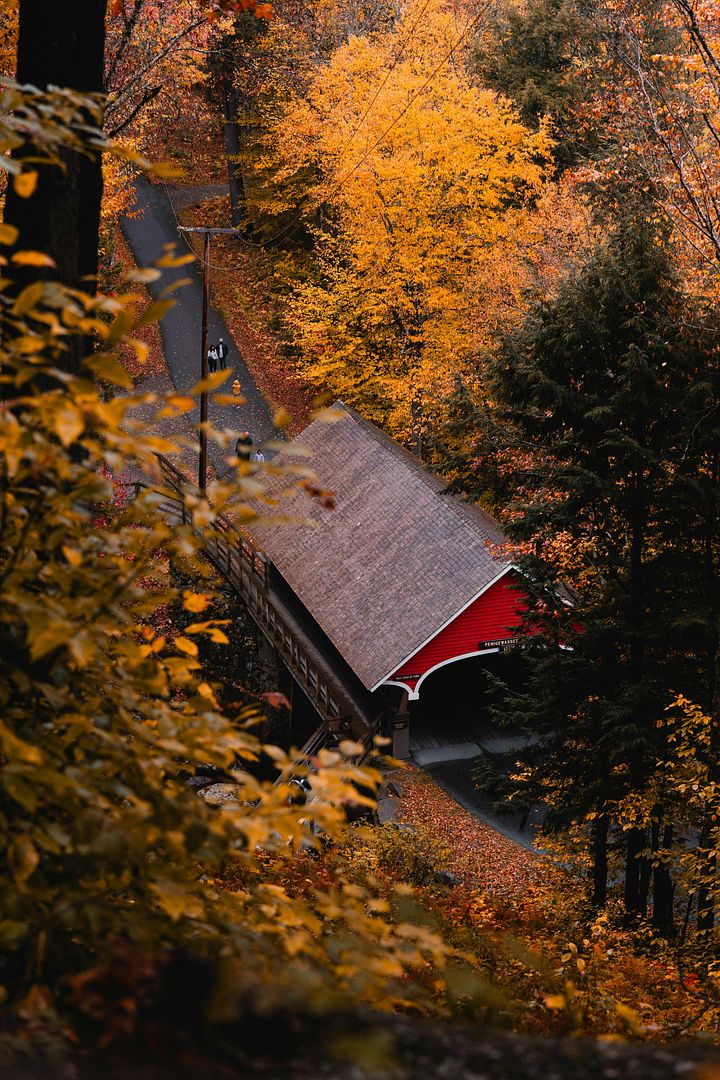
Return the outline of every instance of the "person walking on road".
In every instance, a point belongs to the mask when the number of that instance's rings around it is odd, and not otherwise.
[[[246,461],[250,460],[253,452],[253,440],[248,431],[240,432],[240,434],[236,441],[235,452],[237,457]]]
[[[211,374],[215,373],[217,369],[218,355],[216,347],[213,344],[208,350],[207,358],[208,360],[208,369]]]
[[[226,361],[228,353],[228,347],[223,338],[221,337],[216,348],[217,356],[221,370],[226,370],[227,366]]]

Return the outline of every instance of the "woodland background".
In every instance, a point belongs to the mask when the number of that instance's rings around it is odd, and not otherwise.
[[[263,1025],[313,1031],[319,1015],[335,1034],[336,1054],[374,1072],[394,1067],[392,1036],[358,1039],[329,1021],[363,1008],[493,1024],[544,1036],[576,1032],[651,1041],[718,1032],[719,597],[720,383],[717,299],[720,252],[720,10],[714,0],[546,0],[257,3],[131,0],[65,6],[51,18],[40,0],[1,2],[0,67],[7,77],[0,134],[8,182],[3,226],[0,585],[3,882],[0,909],[6,1053],[82,1054],[207,1055],[243,1063],[267,1053]],[[188,403],[142,392],[142,375],[163,364],[154,323],[172,297],[152,305],[142,287],[184,252],[160,254],[156,268],[134,269],[117,227],[141,170],[157,183],[228,184],[229,195],[188,205],[183,221],[237,226],[239,235],[216,242],[212,293],[266,394],[301,427],[319,395],[342,397],[501,519],[533,594],[523,693],[498,693],[497,718],[541,738],[509,776],[477,775],[503,807],[541,800],[548,808],[543,861],[492,849],[473,823],[445,851],[423,826],[437,793],[408,778],[399,814],[412,828],[347,828],[342,807],[381,782],[379,771],[354,767],[350,745],[319,760],[312,813],[288,802],[288,785],[272,786],[270,760],[291,771],[285,751],[262,745],[257,692],[224,684],[216,650],[227,646],[224,598],[199,556],[199,533],[215,511],[195,492],[187,495],[195,527],[174,532],[154,514],[151,494],[130,502],[112,477],[130,461],[152,475],[154,451],[173,447],[131,416],[136,403],[182,415]],[[239,804],[222,814],[196,797],[184,777],[211,763],[238,781]],[[263,471],[236,459],[233,482],[214,486],[213,507],[239,513]],[[310,817],[328,838],[312,839]]]

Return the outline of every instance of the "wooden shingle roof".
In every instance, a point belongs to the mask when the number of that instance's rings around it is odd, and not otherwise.
[[[341,418],[332,423],[315,420],[293,442],[310,453],[308,462],[322,486],[333,493],[336,508],[328,510],[301,490],[289,491],[293,483],[287,475],[270,478],[267,493],[277,500],[277,512],[297,520],[254,524],[251,533],[366,688],[373,689],[508,568],[492,548],[507,541],[498,524],[484,511],[444,492],[444,480],[426,471],[414,456],[344,404],[335,405]],[[273,464],[298,462],[282,452]]]

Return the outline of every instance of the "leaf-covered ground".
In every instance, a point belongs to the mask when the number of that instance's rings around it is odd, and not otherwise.
[[[543,863],[539,857],[503,835],[462,807],[423,771],[411,766],[393,775],[402,788],[402,796],[397,799],[397,816],[399,821],[423,827],[447,846],[451,853],[451,870],[466,884],[480,887],[489,895],[520,899],[526,894],[529,885],[540,880],[543,874]]]
[[[150,378],[160,376],[167,373],[159,325],[154,321],[136,331],[135,337],[146,344],[148,348],[147,358],[143,361],[139,359],[134,349],[122,342],[119,348],[121,361],[131,377],[139,384]],[[120,229],[117,227],[114,240],[114,270],[118,276],[122,277],[137,267],[131,251]],[[144,315],[152,303],[151,295],[144,286],[138,283],[132,288],[138,299],[136,310],[138,315]]]

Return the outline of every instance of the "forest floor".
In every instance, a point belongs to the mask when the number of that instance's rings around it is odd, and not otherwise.
[[[402,793],[397,799],[396,812],[398,821],[423,828],[446,845],[450,851],[449,868],[464,884],[481,887],[487,894],[521,901],[531,884],[539,881],[543,874],[543,863],[537,854],[499,832],[494,826],[462,806],[427,773],[413,766],[408,766],[387,778],[397,781]]]

